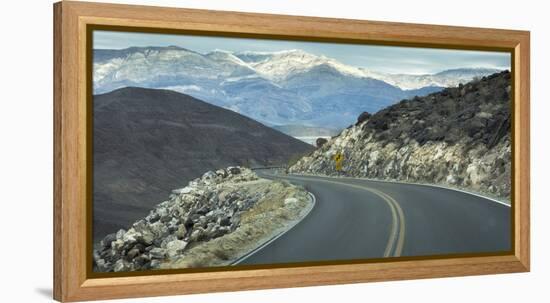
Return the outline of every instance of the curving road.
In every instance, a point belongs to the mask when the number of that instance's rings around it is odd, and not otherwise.
[[[270,171],[257,171],[258,175],[265,178],[287,180],[294,184],[303,186],[316,197],[316,204],[308,216],[286,233],[241,261],[237,264],[265,264],[378,258],[385,257],[442,255],[449,254],[510,251],[511,247],[511,211],[510,207],[479,196],[449,189],[422,185],[374,181],[361,179],[303,176],[276,174]]]

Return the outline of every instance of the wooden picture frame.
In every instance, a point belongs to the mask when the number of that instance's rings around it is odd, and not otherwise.
[[[529,141],[529,72],[530,33],[525,31],[382,22],[185,9],[63,1],[54,4],[54,299],[65,302],[72,301],[137,297],[319,285],[503,273],[525,272],[530,270]],[[313,41],[328,41],[442,48],[487,50],[498,49],[510,51],[512,55],[513,107],[512,119],[513,157],[512,203],[513,219],[513,253],[500,255],[436,258],[403,258],[396,262],[375,261],[371,262],[353,262],[316,266],[293,266],[246,268],[228,271],[202,271],[118,277],[91,277],[87,268],[90,206],[87,202],[91,194],[88,180],[92,169],[88,166],[90,130],[87,123],[90,118],[89,96],[91,88],[88,79],[91,66],[86,53],[89,32],[87,28],[92,25],[113,26],[146,29],[162,29],[168,32],[188,32],[245,37],[267,37]]]

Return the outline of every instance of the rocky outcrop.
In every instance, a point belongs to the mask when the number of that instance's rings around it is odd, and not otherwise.
[[[364,112],[362,113],[358,116],[356,124],[355,124],[356,126],[364,122],[371,117],[371,114],[367,112]]]
[[[316,141],[316,147],[319,148],[321,147],[328,142],[328,140],[324,138],[317,138]]]
[[[289,217],[287,221],[298,218],[300,210],[308,205],[307,194],[302,188],[283,186],[277,182],[260,179],[251,170],[241,167],[227,167],[229,168],[206,172],[202,177],[191,181],[188,186],[173,191],[168,200],[159,204],[144,218],[133,223],[129,229],[122,229],[115,233],[108,235],[94,246],[94,270],[101,272],[116,272],[155,269],[168,266],[177,260],[181,263],[184,253],[211,241],[232,234],[241,227],[243,216],[249,216],[248,214],[257,204],[261,205],[263,200],[273,199],[274,193],[279,200],[279,206],[284,205],[285,200],[290,198],[301,201],[295,212],[294,218]],[[261,237],[241,239],[240,248],[254,248]],[[216,257],[203,253],[200,258],[211,258],[211,260],[202,260],[201,267],[216,264]],[[266,230],[266,235],[282,226],[277,226]],[[237,257],[244,252],[236,250],[233,257]],[[264,226],[270,226],[269,222],[259,220]],[[231,260],[228,256],[225,261]]]
[[[510,72],[505,71],[463,85],[426,96],[403,101],[378,112],[372,116],[362,115],[357,124],[348,128],[310,155],[303,158],[288,169],[292,173],[306,173],[332,175],[343,175],[378,179],[441,184],[463,188],[506,199],[510,197],[511,185],[511,136],[510,132],[511,86]],[[334,157],[338,153],[344,158],[341,172],[336,170]]]

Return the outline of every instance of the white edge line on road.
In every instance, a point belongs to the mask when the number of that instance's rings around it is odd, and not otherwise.
[[[364,180],[377,182],[392,183],[405,184],[418,185],[432,187],[440,188],[450,190],[456,191],[468,194],[482,198],[493,202],[501,204],[508,207],[512,206],[508,204],[490,197],[484,196],[480,194],[475,193],[464,190],[459,189],[435,184],[426,184],[422,183],[406,182],[393,181],[383,180],[372,179],[362,178],[349,177],[349,178],[359,180]]]
[[[342,177],[338,176],[336,177],[323,175],[301,174],[291,174],[291,175],[311,177],[324,177],[338,179],[348,179],[363,180],[376,182],[391,183],[415,185],[419,185],[424,186],[440,188],[450,190],[456,191],[468,194],[482,198],[511,208],[511,205],[493,198],[485,196],[475,193],[464,190],[459,189],[435,184],[429,184],[410,182],[405,182],[385,180],[374,179],[343,176]]]
[[[239,258],[235,261],[229,264],[231,266],[237,265],[253,255],[273,242],[288,232],[307,217],[316,205],[316,198],[314,194],[308,191],[308,194],[311,198],[313,203],[312,205],[305,215],[300,219],[295,222],[287,229],[274,236],[270,239],[261,245],[250,252]]]
[[[427,186],[440,188],[450,190],[456,191],[468,194],[482,198],[508,207],[511,207],[511,205],[493,198],[485,196],[475,193],[455,188],[452,188],[440,185],[432,184],[411,183],[403,183],[406,184],[411,184]]]

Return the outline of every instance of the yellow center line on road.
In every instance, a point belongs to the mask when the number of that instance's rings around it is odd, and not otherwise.
[[[390,208],[392,215],[392,226],[389,238],[384,253],[384,257],[391,257],[389,256],[399,257],[402,252],[404,244],[406,230],[404,213],[399,203],[394,198],[383,192],[376,189],[365,186],[358,185],[323,179],[314,179],[317,181],[342,185],[354,188],[368,191],[382,198]],[[284,177],[292,179],[292,178],[304,181],[309,181],[312,179],[293,176],[286,176]]]
[[[397,243],[394,254],[393,256],[397,257],[401,255],[403,249],[406,229],[405,218],[403,211],[399,203],[392,197],[385,193],[375,189],[370,189],[376,192],[381,196],[385,196],[395,207],[397,211],[399,218],[400,225],[399,230],[399,237],[397,241]]]

